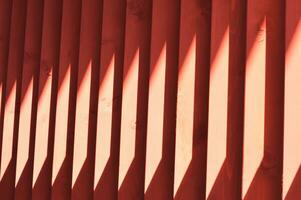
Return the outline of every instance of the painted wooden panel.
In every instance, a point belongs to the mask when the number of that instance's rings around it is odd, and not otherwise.
[[[292,200],[301,198],[300,141],[301,100],[299,91],[300,67],[300,0],[229,0],[66,0],[1,0],[0,6],[0,199],[106,199],[111,200],[120,199],[188,199],[237,199],[266,200],[283,199]]]

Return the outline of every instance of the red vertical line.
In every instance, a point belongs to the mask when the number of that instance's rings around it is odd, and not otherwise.
[[[0,131],[3,133],[3,140],[1,161],[0,182],[0,193],[4,195],[3,199],[10,199],[14,198],[15,171],[16,167],[16,159],[18,139],[18,129],[19,117],[20,105],[21,89],[22,69],[24,50],[25,29],[26,23],[26,17],[27,1],[21,0],[23,1],[13,1],[12,21],[11,30],[9,53],[7,72],[7,84],[5,90],[6,96],[4,114],[4,119],[3,130]]]
[[[149,66],[150,44],[151,22],[151,1],[127,1],[126,25],[125,38],[125,50],[123,74],[122,110],[121,125],[119,168],[118,189],[118,199],[127,199],[131,198],[144,199],[144,172],[145,166],[146,134],[148,87]]]
[[[25,42],[22,77],[21,100],[20,117],[18,141],[17,154],[15,192],[15,199],[31,199],[31,192],[33,165],[34,147],[33,142],[35,135],[32,129],[34,127],[35,115],[31,115],[33,110],[33,113],[36,106],[36,102],[33,95],[34,91],[34,84],[37,85],[37,78],[41,53],[41,39],[42,33],[43,11],[43,0],[28,0],[28,7],[26,20]]]
[[[113,174],[112,178],[114,185],[113,184],[114,197],[118,199],[118,187],[119,165],[120,142],[121,120],[121,115],[122,97],[123,77],[124,57],[125,35],[126,11],[127,0],[119,1],[120,22],[120,26],[119,30],[118,40],[119,42],[114,54],[115,63],[114,70],[113,88],[112,109],[112,113],[111,136],[111,152],[112,160],[113,164],[111,169]]]
[[[169,1],[169,4],[175,4],[173,10],[167,20],[170,25],[172,25],[170,31],[167,32],[166,39],[166,70],[164,88],[165,88],[164,99],[164,109],[163,132],[163,144],[162,159],[163,163],[166,162],[166,167],[164,171],[165,174],[161,177],[163,182],[167,181],[167,186],[166,191],[162,191],[162,188],[156,188],[164,194],[161,198],[166,195],[167,198],[172,197],[173,193],[174,175],[175,153],[175,139],[176,117],[177,94],[178,68],[179,42],[180,12],[180,1]],[[151,192],[156,192],[156,189],[152,191],[150,190],[146,196],[149,200],[154,193]]]
[[[152,7],[152,3],[153,2],[149,1],[146,6],[148,10],[146,11],[145,16],[145,20],[148,20],[144,28],[144,38],[140,41],[140,45],[139,52],[140,50],[139,59],[138,82],[137,104],[136,127],[136,135],[137,133],[135,148],[135,153],[137,156],[137,160],[140,161],[140,166],[139,170],[141,170],[137,176],[140,180],[136,191],[142,195],[141,198],[143,198],[144,194],[145,167],[146,153],[146,143],[147,125],[148,103],[149,81],[150,59],[150,50],[151,30],[152,18],[151,20]]]
[[[224,178],[224,192],[223,197],[227,199],[241,199],[242,185],[242,165],[243,139],[244,117],[244,96],[245,78],[246,56],[246,20],[247,0],[231,0],[229,10],[230,17],[229,18],[229,71],[228,94],[227,130],[227,138],[226,163],[226,167],[229,175]]]
[[[33,127],[33,132],[35,132],[35,137],[31,144],[34,146],[34,155],[32,193],[32,199],[50,199],[51,195],[51,179],[53,155],[54,133],[55,115],[56,107],[57,87],[59,63],[61,29],[62,7],[63,0],[45,0],[44,7],[41,54],[41,57],[38,70],[35,72],[39,75],[34,83],[34,101],[37,101],[37,105],[36,112],[34,109],[32,116],[36,115],[36,125],[32,122]]]
[[[95,59],[92,63],[91,74],[92,72],[91,79],[91,86],[90,95],[91,93],[89,108],[89,124],[88,131],[89,129],[88,145],[89,143],[88,148],[90,162],[90,175],[92,179],[91,181],[93,190],[91,192],[94,199],[94,189],[95,181],[94,183],[95,171],[95,164],[96,146],[97,124],[98,99],[99,83],[100,66],[101,48],[102,31],[103,9],[103,0],[100,1],[102,2],[98,2],[99,8],[97,18],[97,28],[96,34],[98,34],[96,38],[93,42],[97,44],[97,48],[95,50],[93,57]]]
[[[97,129],[95,163],[94,188],[94,199],[117,199],[118,191],[118,175],[119,155],[120,133],[121,104],[122,94],[122,83],[124,51],[125,14],[126,4],[126,0],[105,0],[103,6],[103,15],[101,49],[101,59],[100,68],[98,98]]]
[[[197,181],[198,188],[195,190],[199,190],[200,199],[206,199],[206,177],[207,151],[208,129],[208,121],[209,99],[209,88],[210,66],[211,54],[210,50],[211,38],[211,26],[212,4],[212,0],[203,0],[200,4],[201,10],[200,23],[203,28],[197,29],[196,34],[196,55],[197,57],[196,62],[195,81],[194,104],[193,143],[193,154],[196,158],[198,165],[200,172],[201,179]]]
[[[72,163],[73,157],[74,137],[75,117],[76,101],[77,79],[79,56],[80,28],[81,28],[81,14],[82,0],[65,0],[63,6],[61,40],[60,61],[58,85],[58,92],[56,110],[55,129],[54,152],[53,163],[52,186],[52,199],[71,199],[72,172]]]
[[[6,1],[1,1],[0,4],[0,57],[0,134],[0,148],[2,151],[2,142],[3,134],[1,130],[3,129],[4,113],[6,95],[5,95],[7,75],[8,56],[9,52],[10,34],[11,20],[12,6],[12,2],[13,1],[10,0]],[[0,165],[1,163],[1,151],[0,153]]]
[[[260,187],[261,196],[265,199],[282,199],[282,182],[283,160],[283,141],[284,107],[284,87],[285,53],[285,0],[269,0],[267,3],[267,39],[266,43],[267,47],[266,52],[266,84],[265,107],[265,112],[264,155],[261,167],[263,178],[261,185],[257,185]]]
[[[72,175],[72,199],[93,199],[94,162],[95,156],[96,125],[97,101],[97,88],[98,82],[94,80],[98,80],[96,76],[93,76],[93,73],[97,75],[99,74],[100,51],[101,26],[102,8],[102,1],[96,0],[92,0],[88,1],[83,1],[82,10],[80,47],[78,77],[77,92],[76,114],[74,136],[74,149]]]
[[[174,199],[205,199],[207,143],[207,134],[209,82],[210,57],[211,11],[211,1],[207,0],[198,1],[194,0],[181,1],[181,9],[179,59],[178,85],[177,104],[176,139],[175,162],[175,170],[174,174],[175,178],[174,187]]]
[[[152,20],[150,73],[149,90],[147,136],[145,187],[145,199],[173,199],[174,170],[175,154],[175,137],[176,115],[177,83],[178,65],[180,10],[180,1],[160,0],[153,1]]]

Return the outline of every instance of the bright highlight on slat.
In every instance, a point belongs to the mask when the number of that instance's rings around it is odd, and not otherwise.
[[[196,36],[194,35],[186,55],[181,55],[184,53],[180,51],[180,57],[181,56],[185,57],[183,64],[182,64],[179,76],[178,85],[177,109],[176,132],[176,138],[175,161],[175,170],[174,177],[175,175],[174,184],[174,195],[175,195],[182,181],[190,163],[192,158],[193,140],[194,106],[194,91],[195,79],[196,57]]]
[[[28,88],[21,104],[20,113],[19,129],[18,142],[17,153],[16,174],[16,178],[15,185],[17,184],[26,164],[29,154],[30,129],[30,124],[32,104],[33,84],[33,78],[31,78]]]
[[[284,156],[283,179],[283,198],[285,198],[299,169],[301,166],[300,141],[301,141],[301,92],[299,87],[301,78],[301,67],[300,63],[301,47],[301,21],[300,19],[298,23],[286,53],[285,80],[285,105],[284,128]]]
[[[5,172],[12,158],[12,153],[13,137],[14,121],[15,111],[16,91],[16,82],[14,82],[11,90],[9,96],[6,101],[4,115],[3,136],[2,142],[1,161],[0,175],[0,179],[2,179]]]
[[[157,168],[160,162],[162,157],[163,135],[163,129],[164,107],[165,78],[166,72],[166,44],[165,42],[159,57],[156,63],[150,64],[154,68],[150,78],[149,87],[149,98],[148,109],[149,107],[148,116],[147,136],[146,157],[145,185],[145,191],[146,191]]]
[[[225,32],[217,53],[215,58],[211,64],[210,78],[209,99],[208,139],[207,168],[206,198],[208,198],[213,186],[219,173],[226,158],[226,151],[227,129],[227,115],[228,93],[228,75],[229,39],[229,26]]]
[[[53,164],[52,179],[52,184],[53,184],[62,165],[64,158],[65,160],[66,154],[67,142],[68,114],[69,100],[70,80],[71,64],[69,64],[67,68],[67,71],[58,92],[57,100],[56,115],[56,123],[55,127],[54,146]]]
[[[122,111],[121,126],[120,149],[120,158],[118,188],[120,188],[132,162],[134,158],[135,154],[136,129],[137,104],[138,92],[138,82],[139,60],[139,49],[137,49],[134,57],[130,66],[123,84],[123,90]]]
[[[108,69],[100,86],[99,91],[98,113],[97,120],[97,132],[95,160],[95,168],[94,185],[94,189],[95,189],[103,172],[108,161],[110,156],[111,141],[112,127],[112,120],[113,98],[113,88],[114,78],[115,58],[114,54],[111,59],[109,66],[108,64]]]
[[[246,70],[245,103],[244,142],[244,153],[243,168],[243,196],[244,198],[255,175],[257,170],[260,165],[263,158],[264,150],[264,118],[265,96],[265,63],[266,41],[266,24],[265,19],[261,25],[260,30],[257,35],[254,43],[246,45],[252,45],[252,47],[247,60]],[[250,27],[253,32],[255,25],[254,27]]]
[[[45,85],[41,93],[38,101],[37,114],[36,130],[35,141],[34,161],[33,176],[33,185],[31,186],[34,186],[42,168],[47,156],[48,138],[49,123],[50,109],[51,90],[52,78],[52,66],[51,68],[50,67],[51,71],[50,70],[49,75],[45,81]]]
[[[89,114],[90,91],[91,83],[91,67],[92,61],[90,60],[86,68],[87,69],[84,75],[84,77],[78,90],[77,96],[76,113],[75,131],[74,140],[74,152],[73,161],[72,182],[72,188],[74,185],[75,181],[76,181],[82,167],[87,156],[88,136]]]

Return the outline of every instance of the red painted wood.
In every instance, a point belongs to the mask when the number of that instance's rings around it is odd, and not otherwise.
[[[56,105],[56,112],[54,136],[53,168],[52,172],[52,188],[51,199],[67,199],[71,198],[72,184],[72,167],[74,147],[75,112],[76,104],[77,78],[79,55],[81,19],[82,0],[63,0],[62,17],[62,23],[60,49],[60,60],[58,72],[58,83]]]
[[[102,1],[96,0],[91,1],[83,1],[82,6],[82,11],[80,43],[79,66],[77,73],[77,96],[74,144],[73,166],[72,175],[72,199],[93,199],[93,190],[95,150],[96,133],[97,101],[98,77],[100,62],[100,48],[102,8]]]
[[[98,96],[97,124],[95,158],[94,189],[94,199],[118,199],[118,178],[119,158],[120,136],[121,105],[122,101],[122,83],[124,52],[124,34],[125,30],[126,0],[103,0],[103,16],[102,27],[101,50],[99,75]]]
[[[39,64],[38,86],[36,98],[37,104],[35,131],[35,138],[34,145],[35,149],[34,154],[33,178],[32,187],[32,199],[51,199],[51,193],[52,179],[51,181],[52,167],[53,151],[54,135],[55,103],[58,74],[60,47],[61,18],[62,12],[62,0],[45,0],[44,5],[43,26],[42,35],[41,58]]]
[[[43,19],[44,1],[34,0],[28,0],[28,4],[26,21],[25,40],[22,75],[21,101],[20,110],[19,133],[18,138],[16,170],[15,191],[15,199],[31,199],[32,187],[33,166],[34,154],[34,149],[35,129],[38,85],[38,75],[41,56],[41,43]]]
[[[300,76],[300,66],[299,57],[301,49],[301,31],[301,25],[300,21],[301,7],[296,5],[301,1],[290,0],[286,2],[286,22],[285,34],[286,50],[285,54],[286,58],[285,63],[285,94],[284,135],[284,147],[283,170],[283,196],[288,200],[298,199],[301,198],[301,192],[299,188],[301,187],[301,170],[300,166],[301,162],[299,151],[300,146],[298,141],[300,141],[300,108],[301,96],[297,86],[299,84]]]
[[[227,200],[238,199],[266,200],[285,199],[300,199],[300,127],[299,123],[301,105],[299,92],[300,52],[300,0],[232,0],[228,1],[214,0],[1,0],[0,5],[0,195],[1,199],[149,199],[223,199]]]
[[[119,177],[118,180],[118,199],[143,199],[144,195],[145,159],[146,146],[147,105],[148,95],[148,89],[150,49],[151,23],[151,1],[148,0],[143,2],[127,1],[125,44],[123,76],[122,114],[121,120],[120,145]]]
[[[0,93],[1,97],[0,112],[0,130],[4,129],[3,128],[4,111],[5,105],[5,93],[7,74],[7,67],[8,61],[9,47],[10,35],[11,19],[12,5],[12,1],[7,0],[9,1],[1,1],[0,8],[1,9],[0,14],[1,12],[0,21],[1,19],[0,26],[0,34],[2,39],[0,43],[0,76],[1,80]],[[3,135],[2,131],[0,131],[0,148],[2,151],[2,143]],[[1,153],[0,155],[0,161],[1,159]]]
[[[180,1],[160,0],[153,1],[152,14],[151,48],[150,55],[150,66],[149,89],[147,132],[145,178],[145,184],[144,189],[145,195],[145,199],[171,199],[173,196],[174,164],[175,146],[176,107],[176,101],[178,62],[179,21],[180,17]],[[163,191],[161,188],[165,188]]]
[[[22,73],[24,51],[25,31],[26,23],[27,1],[20,1],[16,0],[12,2],[12,9],[10,33],[9,45],[8,64],[7,62],[6,78],[5,95],[5,103],[3,124],[3,128],[0,132],[2,136],[1,162],[0,175],[0,194],[4,194],[4,198],[10,199],[14,199],[16,169],[18,134],[18,128],[20,105]]]
[[[258,31],[258,26],[264,19],[266,22],[266,39],[262,40],[266,44],[265,53],[261,52],[265,55],[265,86],[261,86],[265,88],[264,111],[264,133],[263,138],[264,142],[263,149],[263,156],[245,196],[245,199],[263,198],[266,199],[282,199],[282,180],[283,158],[283,131],[284,109],[284,91],[285,41],[284,35],[285,31],[284,23],[285,19],[284,10],[284,1],[267,1],[266,3],[260,5],[253,2],[256,6],[261,16],[261,21],[257,25],[257,29]]]
[[[204,199],[206,194],[206,178],[206,169],[207,147],[207,136],[208,106],[209,84],[211,24],[211,1],[201,1],[189,0],[181,3],[180,37],[179,44],[179,65],[178,80],[177,103],[176,143],[175,157],[174,186],[174,199]]]

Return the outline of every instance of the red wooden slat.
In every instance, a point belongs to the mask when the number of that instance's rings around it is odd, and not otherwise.
[[[180,1],[160,0],[153,1],[151,42],[150,63],[149,93],[148,110],[147,138],[146,151],[145,184],[145,199],[171,199],[173,195],[174,163],[175,139],[176,111],[176,101],[178,61],[179,24],[180,14]],[[163,186],[166,189],[162,190]]]
[[[189,0],[181,2],[180,40],[179,43],[179,71],[178,75],[177,108],[176,141],[174,184],[174,199],[205,199],[206,172],[207,142],[207,134],[209,79],[210,56],[211,10],[211,1],[201,1]]]
[[[227,191],[224,195],[225,198],[232,199],[241,199],[242,183],[243,144],[244,112],[244,100],[245,78],[246,56],[246,27],[247,5],[247,0],[232,0],[230,5],[229,32],[229,73],[228,98],[227,131],[227,151],[226,166],[227,170],[224,172],[225,178],[223,185],[224,185],[224,190]],[[227,174],[231,174],[231,176],[227,176]]]
[[[58,77],[57,73],[59,65],[60,43],[61,22],[62,8],[62,0],[45,0],[44,7],[41,54],[41,58],[39,67],[38,84],[38,93],[35,98],[37,98],[36,128],[34,146],[35,149],[34,154],[34,158],[32,192],[32,199],[50,199],[51,189],[51,178],[52,168],[53,148],[54,132],[55,106],[57,82]]]
[[[101,48],[99,80],[98,102],[97,121],[97,134],[96,139],[95,162],[94,189],[94,199],[117,199],[118,193],[118,177],[119,157],[120,127],[122,91],[122,83],[124,40],[126,4],[125,0],[103,0],[103,15]]]
[[[15,199],[31,199],[33,168],[34,150],[34,143],[33,143],[35,136],[34,130],[35,122],[36,103],[39,66],[41,55],[41,41],[43,17],[43,5],[44,1],[28,0],[28,5],[26,21],[25,40],[24,55],[23,62],[22,77],[21,102],[19,128],[17,158],[16,168],[15,193]]]
[[[301,70],[300,64],[301,42],[301,7],[296,5],[300,3],[300,0],[288,0],[286,3],[286,31],[285,29],[286,37],[286,52],[285,75],[285,93],[284,136],[283,181],[283,192],[282,197],[288,200],[299,199],[301,198],[301,189],[300,191],[301,183],[301,161],[300,146],[301,134],[300,136],[301,124],[300,120],[301,118],[301,94],[298,85],[299,85]]]
[[[126,27],[125,38],[124,68],[123,71],[123,86],[122,109],[121,125],[119,173],[118,187],[119,191],[118,196],[119,199],[127,199],[134,198],[143,199],[144,193],[144,181],[146,132],[147,104],[148,88],[149,64],[150,42],[151,18],[151,1],[138,2],[132,1],[127,1]]]
[[[81,21],[82,0],[65,0],[63,3],[62,28],[61,33],[60,56],[60,63],[58,73],[58,84],[56,108],[55,130],[54,143],[53,163],[52,184],[52,199],[67,199],[71,198],[72,178],[72,167],[74,142],[75,115],[77,83],[77,76],[79,57],[79,49]]]
[[[226,164],[227,128],[227,113],[228,99],[229,67],[229,20],[230,2],[228,1],[212,0],[212,17],[211,40],[211,57],[210,76],[209,89],[208,134],[207,165],[206,188],[206,198],[211,199],[218,198],[222,195],[219,191],[223,190],[223,176]],[[220,124],[217,127],[216,124]]]
[[[0,148],[2,151],[2,140],[3,136],[2,132],[3,126],[4,113],[5,103],[5,91],[6,83],[8,58],[9,50],[10,29],[11,23],[11,21],[12,1],[8,0],[9,1],[1,1],[0,8],[0,21],[0,38],[2,38],[1,42],[0,43],[0,80],[1,78],[0,87],[0,102],[0,131]],[[0,154],[0,161],[1,159],[1,152]]]
[[[252,169],[253,173],[244,192],[245,199],[252,199],[261,197],[267,199],[280,199],[282,195],[283,141],[284,89],[284,40],[284,1],[268,1],[264,4],[259,4],[255,1],[250,3],[248,8],[253,15],[250,15],[249,21],[254,20],[253,31],[258,32],[258,29],[265,20],[266,27],[264,33],[266,38],[259,43],[265,43],[265,49],[259,50],[262,57],[257,57],[257,61],[261,62],[259,71],[256,72],[260,74],[262,82],[259,87],[253,88],[253,92],[259,93],[257,88],[260,88],[260,92],[264,94],[264,104],[261,96],[261,105],[265,108],[260,108],[261,112],[253,112],[253,119],[258,120],[258,116],[254,116],[260,113],[260,134],[260,139],[255,139],[256,135],[251,132],[249,133],[255,142],[254,144],[260,144],[260,151],[253,151],[250,155],[250,159],[252,154],[258,154],[252,159],[256,159],[257,164],[253,165],[251,160],[249,163]],[[253,83],[258,83],[258,79],[253,74]],[[245,143],[251,141],[251,139],[246,138]],[[249,57],[251,63],[253,58]],[[258,42],[254,42],[259,47]],[[252,56],[251,48],[250,56]],[[248,76],[248,68],[247,70],[247,78]],[[266,79],[263,82],[262,78]],[[253,37],[255,39],[256,33]],[[252,149],[255,147],[248,147]]]
[[[21,84],[24,49],[26,15],[27,5],[27,1],[20,1],[16,0],[12,2],[12,15],[10,31],[10,41],[7,70],[5,93],[5,102],[4,115],[3,130],[0,130],[3,135],[2,142],[1,157],[0,180],[0,194],[5,194],[4,198],[14,198],[14,192],[16,169],[16,163],[18,136],[19,108],[20,109]]]
[[[244,157],[244,161],[242,193],[243,198],[246,196],[248,191],[249,191],[257,170],[260,165],[263,158],[264,150],[264,113],[265,83],[266,71],[265,67],[266,57],[266,17],[263,9],[263,5],[259,4],[255,1],[248,1],[247,46],[247,56],[246,75],[245,98],[245,107],[244,140],[244,155],[246,154],[250,156]],[[257,150],[253,151],[255,147]]]
[[[96,0],[91,1],[83,1],[82,10],[80,51],[78,75],[77,92],[76,117],[75,126],[73,166],[72,177],[72,199],[93,199],[94,162],[95,156],[96,125],[97,101],[97,96],[98,80],[97,76],[99,72],[100,54],[101,23],[102,11],[102,1]]]

